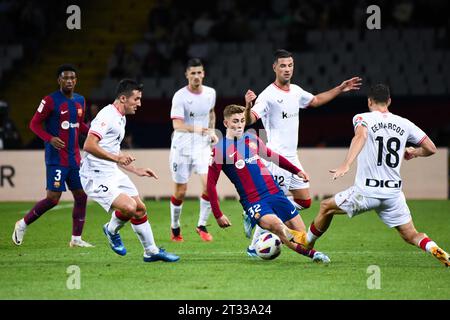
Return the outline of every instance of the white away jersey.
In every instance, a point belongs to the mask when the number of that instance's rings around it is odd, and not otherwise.
[[[126,117],[120,113],[118,109],[114,105],[110,104],[102,109],[92,121],[90,128],[89,133],[95,135],[100,139],[99,144],[100,147],[110,153],[117,155],[120,153],[120,144],[124,137],[125,133]],[[81,172],[86,172],[95,170],[99,170],[101,172],[112,172],[118,169],[116,162],[100,159],[86,152],[85,153],[82,162]]]
[[[273,150],[287,157],[296,157],[297,153],[299,122],[299,110],[307,107],[315,96],[295,84],[291,84],[289,90],[284,90],[272,83],[259,95],[252,110],[257,119],[261,118],[262,122],[267,133],[268,142],[267,146]]]
[[[409,142],[418,145],[426,138],[426,134],[412,122],[406,119],[388,112],[382,113],[378,111],[356,114],[353,119],[353,124],[355,129],[361,125],[367,127],[368,131],[368,135],[366,143],[358,156],[357,163],[357,171],[355,181],[356,186],[364,196],[378,198],[388,198],[397,197],[401,191],[402,185],[400,173],[400,169],[405,150],[406,143]]]
[[[179,119],[183,120],[185,124],[199,127],[208,128],[209,124],[209,116],[210,110],[214,108],[216,100],[216,93],[213,88],[203,85],[202,88],[202,92],[197,94],[190,91],[187,86],[182,88],[175,93],[172,100],[171,114],[171,119]],[[209,137],[198,133],[186,132],[181,132],[175,131],[172,140],[172,150],[174,147],[183,154],[191,155],[200,151],[205,147],[209,147]]]

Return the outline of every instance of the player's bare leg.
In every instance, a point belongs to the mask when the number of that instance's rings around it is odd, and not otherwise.
[[[427,252],[431,254],[440,261],[448,268],[450,265],[450,258],[449,254],[442,249],[431,239],[424,233],[421,233],[416,230],[412,220],[411,221],[403,225],[395,227],[400,235],[406,242],[410,244],[418,247]]]
[[[177,242],[183,242],[184,240],[181,234],[180,219],[182,211],[182,205],[187,189],[187,183],[180,184],[182,183],[175,183],[175,187],[174,194],[171,198],[170,204],[171,220],[171,240]]]
[[[321,201],[319,211],[313,222],[311,224],[308,230],[305,245],[308,249],[314,247],[315,242],[328,228],[335,214],[345,214],[337,205],[333,197],[326,199]]]
[[[211,207],[208,196],[206,188],[207,182],[207,175],[205,174],[200,175],[202,186],[202,194],[200,197],[200,208],[198,224],[197,223],[196,231],[200,236],[202,240],[208,242],[213,240],[212,235],[207,231],[206,227],[207,221],[211,213]]]
[[[313,247],[305,247],[307,235],[305,231],[305,225],[300,215],[296,215],[295,217],[290,220],[283,222],[288,227],[287,230],[289,233],[289,238],[294,242],[303,246],[297,248],[297,252],[298,252],[304,255],[312,258],[314,262],[318,262],[329,263],[330,261],[329,257],[325,254],[321,252],[314,250]]]
[[[81,239],[81,237],[85,221],[86,212],[87,196],[81,188],[76,190],[72,190],[72,194],[74,199],[74,206],[72,214],[73,225],[72,228],[72,237],[69,243],[69,247],[93,247],[93,245]]]
[[[308,209],[311,205],[312,202],[309,190],[309,188],[305,188],[303,189],[295,189],[289,190],[293,197],[292,201],[291,199],[290,199],[294,206],[299,210],[304,210]]]
[[[36,203],[32,209],[21,219],[16,222],[12,236],[12,240],[14,244],[19,245],[23,244],[23,239],[26,232],[27,226],[31,224],[42,216],[46,212],[55,207],[58,203],[62,193],[54,191],[47,190],[46,198]]]
[[[305,249],[303,245],[295,242],[292,232],[277,216],[273,214],[268,214],[270,215],[265,215],[259,220],[259,224],[261,228],[265,229],[277,235],[283,243],[287,246],[292,250],[300,254],[308,257],[312,259],[316,262],[321,262],[326,264],[330,262],[328,257],[322,253],[318,252],[313,249],[309,250]],[[303,237],[305,237],[304,232],[303,233]]]

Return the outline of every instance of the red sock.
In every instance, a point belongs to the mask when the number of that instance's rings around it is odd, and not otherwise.
[[[426,237],[422,239],[419,243],[420,248],[425,251],[426,251],[426,245],[431,241],[433,241],[427,237]]]
[[[310,207],[312,202],[312,200],[310,199],[303,200],[301,199],[294,199],[294,200],[302,209],[306,209]]]
[[[319,237],[325,232],[320,231],[315,227],[314,223],[311,223],[310,227],[310,231],[317,237]]]
[[[313,258],[314,254],[316,251],[313,249],[305,249],[302,245],[298,244],[297,243],[296,252],[300,254],[308,257]]]
[[[173,196],[171,196],[171,203],[176,206],[180,206],[182,204],[183,200],[179,200],[177,199]]]
[[[118,210],[115,211],[115,216],[119,219],[123,221],[129,221],[130,219],[130,218],[125,216]]]

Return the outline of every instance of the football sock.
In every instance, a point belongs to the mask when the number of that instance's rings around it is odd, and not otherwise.
[[[297,209],[302,210],[309,208],[311,206],[312,200],[310,199],[302,200],[304,199],[293,199],[293,200],[296,204]]]
[[[123,215],[122,215],[120,211],[116,210],[116,211],[112,213],[110,223],[109,221],[108,228],[108,232],[112,234],[116,234],[125,224],[130,219]]]
[[[300,254],[306,256],[310,258],[313,258],[314,254],[317,251],[313,249],[305,249],[302,245],[298,244],[295,251]]]
[[[180,227],[180,218],[182,210],[182,200],[178,200],[173,196],[172,195],[170,203],[171,221],[171,229],[175,229]]]
[[[309,244],[314,244],[315,242],[324,232],[321,231],[315,227],[314,223],[311,223],[307,233],[307,237],[306,239]]]
[[[438,247],[436,243],[429,238],[427,237],[426,237],[419,241],[418,246],[419,247],[423,250],[429,253],[431,253],[430,249],[433,247]]]
[[[73,197],[75,201],[74,206],[72,214],[73,225],[72,226],[72,235],[75,236],[81,236],[83,229],[85,221],[87,196],[85,195],[78,195]]]
[[[144,249],[146,255],[156,254],[159,252],[159,248],[155,244],[153,233],[150,224],[147,219],[147,214],[145,216],[139,219],[131,219],[131,225],[133,230],[136,234]]]
[[[262,234],[266,232],[266,230],[261,228],[258,224],[257,226],[256,224],[255,229],[251,244],[250,243],[249,249],[255,249],[255,245],[258,239],[261,235]]]
[[[204,194],[203,193],[200,199],[200,211],[199,218],[197,226],[206,226],[208,218],[209,218],[211,211],[211,207],[208,196]]]
[[[34,207],[30,210],[24,218],[24,222],[28,225],[29,225],[39,218],[39,217],[52,208],[57,205],[58,202],[48,198],[46,198],[36,203]]]

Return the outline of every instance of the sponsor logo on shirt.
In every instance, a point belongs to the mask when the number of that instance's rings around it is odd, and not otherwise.
[[[397,181],[393,180],[380,180],[367,178],[366,180],[366,184],[365,185],[369,187],[389,188],[400,188],[402,184],[402,182],[401,180]]]
[[[290,114],[286,113],[288,112],[282,111],[282,119],[287,119],[291,118],[298,117],[299,113],[299,112],[294,113]]]
[[[253,163],[252,162],[257,160],[258,158],[259,160],[259,156],[257,155],[254,156],[250,158],[245,159],[245,162],[249,164]]]
[[[65,130],[69,129],[70,128],[77,128],[79,127],[79,123],[71,123],[68,121],[63,121],[61,124],[61,128]]]

